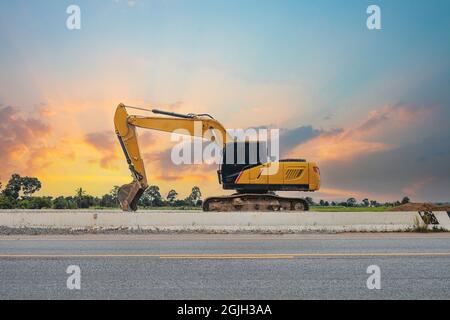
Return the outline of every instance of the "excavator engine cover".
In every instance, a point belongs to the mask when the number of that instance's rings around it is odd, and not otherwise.
[[[145,189],[141,188],[140,184],[136,181],[124,185],[119,188],[118,193],[118,198],[121,209],[125,211],[137,211],[137,204]]]

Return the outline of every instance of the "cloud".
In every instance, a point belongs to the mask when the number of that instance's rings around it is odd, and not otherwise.
[[[125,160],[124,156],[119,143],[117,136],[114,131],[110,130],[92,132],[84,135],[84,142],[89,146],[97,151],[98,158],[88,160],[91,163],[98,163],[102,169],[118,169],[118,161]],[[147,148],[157,142],[153,134],[149,132],[142,133],[138,133],[138,141],[141,153]]]
[[[143,146],[144,148],[148,146],[150,146],[156,142],[156,139],[153,133],[150,132],[146,132],[142,134],[140,133],[138,133],[139,144]],[[117,142],[118,144],[118,141]]]
[[[308,157],[321,162],[330,161],[348,161],[356,157],[364,155],[388,151],[396,148],[397,146],[394,142],[396,139],[396,135],[409,130],[414,123],[418,124],[432,114],[434,110],[433,108],[415,107],[396,104],[381,107],[368,113],[367,118],[354,125],[347,128],[328,130],[319,130],[310,128],[306,133],[310,132],[310,138],[298,144],[290,154],[303,154]],[[301,134],[296,135],[295,131],[291,138],[295,141],[296,136],[302,138]]]
[[[450,171],[448,167],[450,160],[450,136],[445,119],[448,111],[441,108],[409,106],[397,104],[382,107],[369,113],[365,119],[350,127],[334,132],[325,132],[297,146],[292,153],[318,163],[322,173],[322,183],[321,196],[336,198],[339,194],[338,190],[358,190],[356,194],[377,197],[381,200],[392,200],[399,199],[406,194],[416,201],[449,201]]]
[[[55,159],[60,159],[62,163],[67,163],[68,160],[75,160],[76,156],[74,151],[67,148],[62,148],[60,144],[59,146],[50,146],[42,147],[31,152],[29,158],[27,166],[28,168],[32,168],[32,171],[29,171],[30,173],[37,172],[43,169],[47,168],[56,162]]]
[[[99,163],[102,168],[116,168],[113,164],[114,161],[118,159],[118,153],[119,149],[118,146],[119,142],[118,142],[115,134],[111,131],[104,131],[100,132],[96,132],[90,133],[85,135],[85,142],[96,149],[100,155]]]
[[[402,192],[410,197],[413,197],[418,195],[420,191],[421,191],[428,186],[434,181],[436,180],[436,178],[432,176],[430,176],[413,182],[402,189]]]
[[[208,164],[204,163],[200,164],[180,164],[178,165],[173,162],[171,158],[172,148],[175,144],[162,150],[142,153],[145,165],[152,168],[147,173],[149,180],[155,179],[165,181],[187,180],[208,181],[206,180],[216,179],[215,170],[216,172],[218,164]],[[191,147],[191,163],[193,163],[193,139],[191,142],[186,144],[186,147]],[[202,142],[203,149],[207,144],[207,142]]]
[[[304,143],[309,140],[319,136],[326,133],[322,130],[316,129],[309,125],[302,126],[292,129],[281,129],[280,136],[280,155],[282,156],[289,153],[292,148],[299,145]]]
[[[323,186],[327,188],[345,188],[373,194],[377,194],[385,199],[399,199],[405,195],[410,196],[415,201],[449,201],[450,171],[448,167],[450,160],[450,135],[445,136],[432,136],[427,139],[419,139],[415,142],[384,152],[363,155],[345,162],[335,162],[331,161],[319,162],[322,174]]]
[[[321,135],[326,135],[333,134],[337,133],[341,131],[340,129],[333,129],[329,131],[324,130],[315,128],[310,125],[306,125],[293,128],[283,128],[279,129],[279,146],[280,156],[283,157],[289,154],[292,150],[294,148],[312,139]],[[246,130],[251,129],[255,130],[254,134],[248,134],[249,138],[254,139],[258,139],[259,130],[268,130],[277,129],[275,125],[269,124],[271,125],[263,125],[246,128]],[[270,137],[270,130],[268,134]]]
[[[38,111],[38,112],[41,117],[48,118],[53,116],[56,115],[56,111],[50,106],[44,103],[42,103],[37,107]]]
[[[436,110],[430,107],[422,107],[408,106],[400,104],[394,104],[392,105],[387,105],[369,112],[367,118],[354,128],[352,128],[346,131],[343,137],[359,135],[360,136],[367,135],[376,132],[376,130],[383,130],[384,125],[392,125],[394,120],[396,129],[402,126],[411,124],[423,120]]]
[[[33,117],[26,117],[20,113],[19,108],[10,106],[0,107],[0,163],[0,177],[5,180],[11,173],[16,172],[27,174],[33,171],[37,167],[37,163],[33,156],[43,152],[47,149],[47,139],[52,131],[51,127],[41,120]]]

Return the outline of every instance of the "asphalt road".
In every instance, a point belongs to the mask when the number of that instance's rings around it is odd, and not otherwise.
[[[272,235],[251,234],[219,235],[206,234],[190,235],[165,234],[157,235],[93,235],[71,236],[0,236],[0,299],[7,299],[356,299],[450,299],[450,233],[420,234],[406,234]],[[69,290],[66,283],[69,276],[65,270],[71,265],[78,265],[81,271],[80,290]],[[366,282],[370,275],[366,271],[371,264],[380,267],[381,289],[368,290]]]

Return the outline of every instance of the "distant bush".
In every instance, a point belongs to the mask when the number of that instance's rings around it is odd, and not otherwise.
[[[15,208],[16,204],[16,201],[9,197],[2,194],[0,194],[0,209],[11,209]]]
[[[53,208],[56,209],[69,209],[69,203],[65,197],[61,196],[56,198],[53,201]]]
[[[23,199],[22,199],[17,202],[17,207],[24,209],[35,209],[52,208],[52,197],[27,197]]]

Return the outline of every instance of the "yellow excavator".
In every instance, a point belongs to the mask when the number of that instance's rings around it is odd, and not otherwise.
[[[219,183],[227,190],[236,190],[235,194],[224,196],[215,196],[205,199],[202,206],[204,211],[278,211],[282,210],[301,211],[309,210],[308,202],[302,198],[283,197],[276,195],[274,191],[317,191],[320,187],[320,171],[315,162],[307,162],[302,159],[285,159],[278,162],[268,162],[265,153],[260,151],[260,142],[238,141],[230,136],[222,124],[207,114],[182,114],[158,110],[127,106],[121,103],[116,108],[114,119],[115,130],[129,166],[134,181],[119,187],[118,196],[121,209],[125,211],[136,211],[138,202],[148,185],[143,159],[141,158],[136,131],[136,127],[169,132],[174,132],[208,139],[218,144],[222,151],[222,162],[219,166],[218,175]],[[137,109],[147,111],[165,116],[155,116],[147,117],[128,114],[127,109]],[[239,150],[243,156],[237,155]]]

